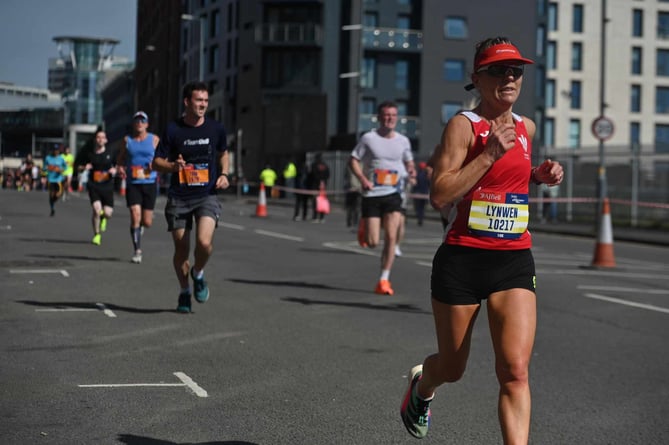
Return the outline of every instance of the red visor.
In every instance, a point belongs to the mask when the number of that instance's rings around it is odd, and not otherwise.
[[[518,64],[534,64],[532,60],[522,57],[519,50],[513,44],[497,44],[499,45],[494,45],[481,52],[474,62],[474,72],[485,66],[502,62],[508,62]]]

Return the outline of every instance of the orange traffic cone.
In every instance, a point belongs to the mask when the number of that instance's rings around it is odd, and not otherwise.
[[[122,196],[126,196],[126,180],[124,177],[121,181],[120,188],[120,195]]]
[[[267,210],[266,195],[264,183],[261,183],[260,186],[259,196],[257,205],[256,210],[256,217],[267,217]]]
[[[616,266],[614,255],[613,244],[612,223],[611,221],[610,206],[608,198],[604,198],[597,242],[592,263],[592,267],[600,267],[607,268]]]

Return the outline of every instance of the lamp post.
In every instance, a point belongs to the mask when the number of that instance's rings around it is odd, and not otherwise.
[[[199,67],[198,80],[203,82],[204,66],[204,46],[205,34],[204,36],[205,28],[205,17],[201,16],[197,17],[191,14],[182,14],[181,17],[182,21],[192,22],[195,21],[199,21]]]
[[[362,46],[362,34],[363,28],[362,24],[353,24],[349,25],[341,26],[342,31],[358,31],[360,34],[359,38],[356,43],[356,49],[358,50],[352,53],[357,54],[356,61],[354,67],[358,70],[339,74],[339,79],[356,79],[354,98],[354,120],[352,128],[356,138],[358,137],[358,133],[360,121],[361,109],[360,101],[361,99],[360,94],[362,87],[362,53],[363,55]]]

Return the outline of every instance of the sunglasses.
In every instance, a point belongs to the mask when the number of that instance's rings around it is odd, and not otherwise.
[[[149,122],[148,121],[147,119],[141,118],[138,118],[134,119],[134,122],[145,123]]]
[[[510,74],[516,79],[522,76],[524,72],[524,66],[498,65],[492,65],[481,69],[476,72],[478,73],[485,72],[492,77],[501,78],[507,77]]]

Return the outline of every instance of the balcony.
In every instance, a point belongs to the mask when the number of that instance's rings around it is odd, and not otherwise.
[[[417,139],[420,135],[420,118],[416,116],[400,116],[398,120],[395,131],[402,134],[411,139]],[[378,128],[378,118],[376,114],[362,114],[359,116],[358,127],[358,132],[366,132],[376,128]]]
[[[385,28],[363,27],[363,46],[365,49],[389,51],[414,52],[420,52],[423,46],[422,42],[423,34],[421,31],[392,28]]]
[[[265,23],[257,26],[255,30],[255,37],[256,43],[263,45],[292,46],[321,46],[323,41],[323,34],[321,25],[312,24],[290,23]]]

